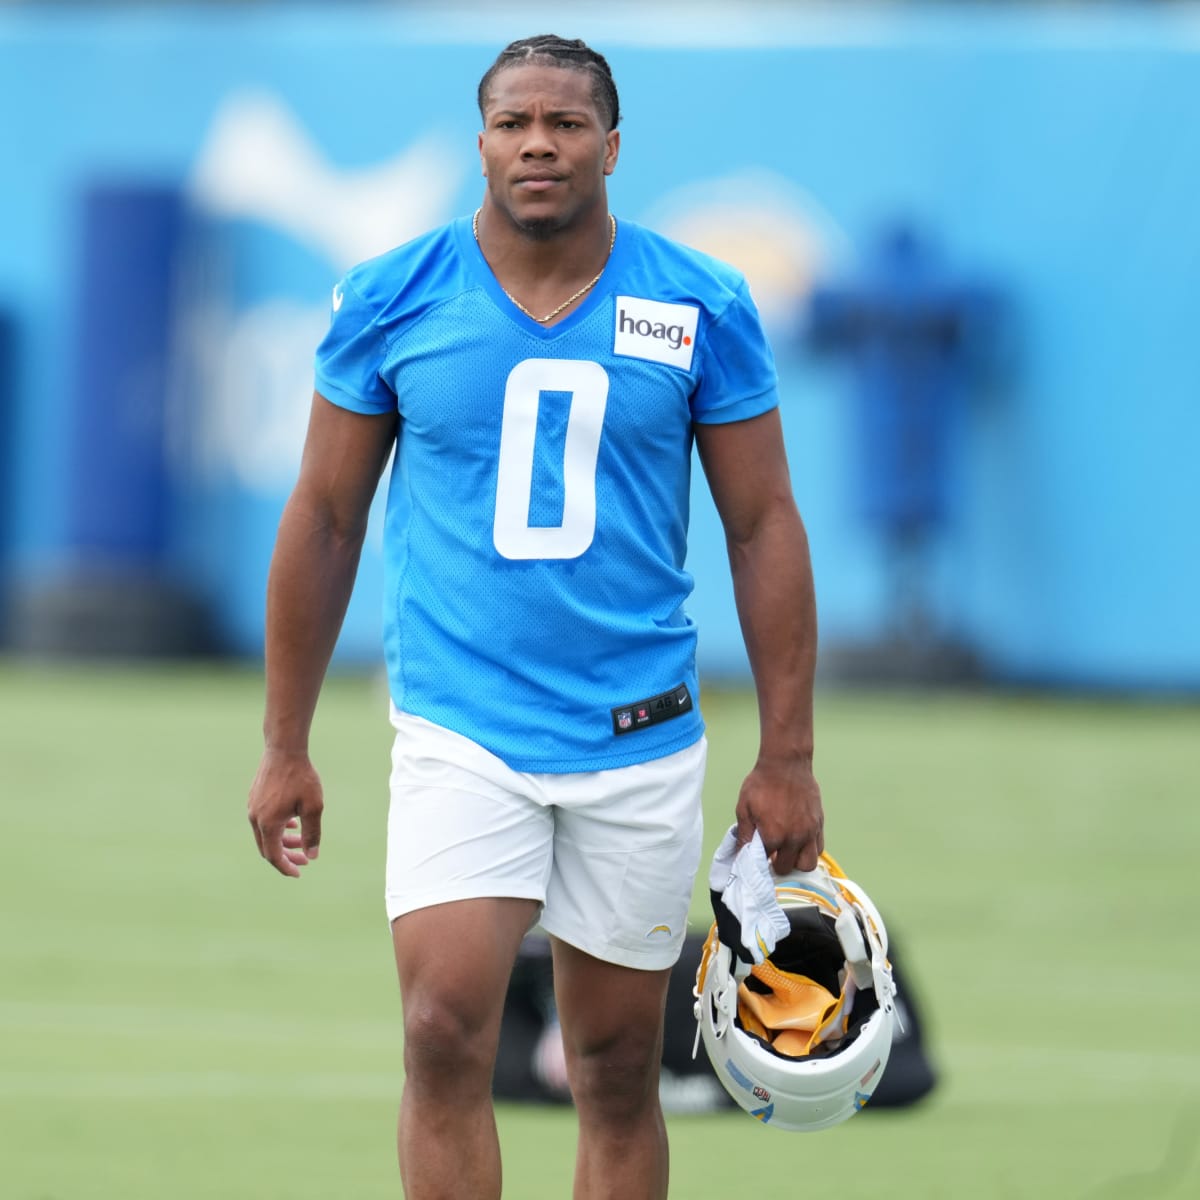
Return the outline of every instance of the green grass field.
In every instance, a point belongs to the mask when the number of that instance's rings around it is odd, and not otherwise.
[[[243,802],[258,757],[261,684],[254,672],[192,668],[66,670],[0,664],[0,793],[3,797],[3,863],[0,873],[0,1195],[6,1200],[399,1197],[391,1140],[401,1072],[400,1021],[380,885],[389,736],[379,683],[351,677],[331,679],[320,706],[314,751],[327,788],[323,857],[300,882],[280,879],[256,857]],[[828,847],[870,891],[899,935],[928,1019],[941,1085],[921,1107],[872,1113],[820,1135],[779,1134],[737,1113],[672,1119],[672,1197],[689,1200],[760,1188],[846,1198],[1200,1196],[1200,959],[1195,914],[1200,895],[1200,707],[967,695],[875,695],[823,691],[818,700],[818,767],[826,798]],[[569,1196],[574,1127],[569,1111],[502,1106],[507,1195],[520,1200],[562,1200]],[[755,744],[754,708],[744,694],[707,693],[709,728],[708,851],[720,837]],[[707,923],[700,894],[693,915]]]

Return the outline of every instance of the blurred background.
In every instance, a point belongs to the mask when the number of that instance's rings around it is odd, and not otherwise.
[[[474,85],[501,44],[531,31],[582,35],[609,55],[625,110],[622,158],[610,185],[613,210],[732,261],[748,274],[776,348],[796,493],[810,529],[819,590],[825,675],[844,678],[983,681],[1108,690],[1195,692],[1200,686],[1200,414],[1194,304],[1200,269],[1199,11],[1191,4],[581,4],[569,6],[374,3],[36,4],[0,8],[0,108],[7,151],[0,258],[0,645],[41,654],[258,656],[267,563],[277,517],[295,475],[311,390],[312,352],[327,322],[329,289],[348,265],[477,206]],[[703,672],[735,680],[746,675],[717,522],[700,481],[694,501],[692,557]],[[374,664],[378,655],[378,523],[338,651],[342,665]]]
[[[402,1064],[397,994],[380,899],[388,740],[380,662],[379,511],[312,738],[328,801],[321,861],[294,885],[260,863],[245,825],[244,800],[260,751],[264,585],[277,521],[296,472],[331,288],[349,265],[478,206],[476,82],[505,43],[538,32],[584,37],[610,59],[625,113],[612,210],[733,262],[747,274],[775,347],[795,491],[811,535],[822,630],[817,752],[831,849],[884,910],[922,1013],[938,1083],[928,1101],[797,1141],[730,1114],[671,1116],[673,1196],[688,1200],[744,1190],[746,1164],[839,1196],[1104,1198],[1200,1195],[1200,951],[1190,930],[1200,839],[1200,337],[1200,6],[1190,3],[628,3],[5,3],[0,0],[0,807],[0,1196],[16,1200],[394,1197],[393,1125]],[[697,470],[690,557],[710,747],[705,854],[718,843],[757,745],[757,721],[718,521]],[[574,1140],[570,1114],[508,1104],[500,1112],[508,1193],[526,1200],[568,1195]],[[700,880],[691,920],[702,931],[710,916]]]

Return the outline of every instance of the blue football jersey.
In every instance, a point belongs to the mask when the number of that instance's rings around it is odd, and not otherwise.
[[[359,413],[399,412],[400,428],[386,507],[384,644],[392,699],[398,708],[459,732],[523,772],[573,772],[623,766],[671,753],[696,741],[703,733],[695,666],[696,630],[684,607],[693,583],[685,567],[694,422],[731,422],[756,416],[777,405],[775,365],[745,283],[735,269],[624,220],[602,278],[572,314],[547,329],[522,313],[500,289],[464,217],[353,269],[334,287],[332,322],[316,356],[316,390],[333,403]]]

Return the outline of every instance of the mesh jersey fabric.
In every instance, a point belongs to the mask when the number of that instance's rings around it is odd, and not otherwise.
[[[400,431],[389,484],[384,533],[384,644],[392,701],[401,709],[466,735],[521,772],[574,772],[630,765],[677,751],[702,736],[695,663],[696,629],[683,607],[693,583],[685,568],[693,421],[720,423],[752,418],[777,406],[775,365],[746,285],[735,269],[629,222],[619,221],[616,242],[600,282],[568,317],[546,329],[520,312],[499,287],[472,235],[470,218],[461,218],[351,270],[335,288],[331,325],[316,354],[316,390],[334,404],[366,414],[399,411]],[[669,691],[686,683],[694,703],[683,715],[616,734],[612,709]]]

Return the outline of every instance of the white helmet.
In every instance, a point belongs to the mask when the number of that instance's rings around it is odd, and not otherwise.
[[[814,1131],[840,1123],[863,1109],[881,1078],[889,1056],[896,1021],[895,989],[887,956],[887,932],[877,910],[862,888],[847,878],[831,857],[823,853],[816,870],[774,877],[776,897],[791,927],[761,964],[752,965],[738,947],[738,925],[715,892],[713,898],[718,917],[709,934],[695,984],[696,1014],[708,1057],[721,1082],[739,1106],[766,1125],[793,1131]]]

